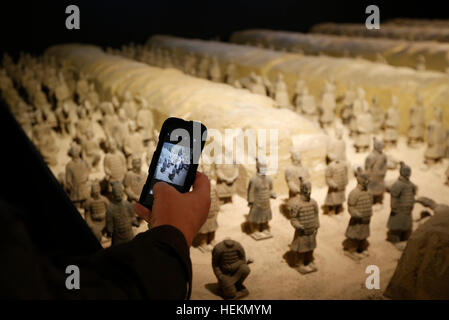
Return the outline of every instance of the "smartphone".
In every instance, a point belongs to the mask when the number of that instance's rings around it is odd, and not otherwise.
[[[148,177],[140,196],[139,203],[151,210],[154,198],[153,193],[153,188],[154,184],[160,181],[166,182],[182,193],[188,192],[194,182],[199,160],[207,138],[207,129],[202,123],[195,121],[186,121],[182,119],[172,117],[165,120],[160,131],[158,144],[152,158],[148,173]]]

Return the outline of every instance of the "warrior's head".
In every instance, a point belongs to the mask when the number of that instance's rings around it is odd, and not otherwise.
[[[338,140],[342,140],[343,136],[343,128],[340,126],[336,126],[335,131],[335,136]]]
[[[132,158],[132,168],[135,173],[140,173],[141,169],[142,162],[140,157],[137,155],[133,155]]]
[[[412,171],[410,167],[402,161],[400,163],[400,170],[399,168],[400,176],[401,176],[407,179],[409,179]]]
[[[79,145],[75,143],[74,142],[69,150],[69,156],[73,158],[74,159],[80,158],[81,149]]]
[[[373,139],[373,146],[374,150],[378,151],[378,152],[382,153],[384,146],[383,142],[381,141],[383,140],[377,139],[375,136]]]
[[[100,184],[99,184],[98,180],[94,180],[91,187],[91,194],[92,198],[97,199],[99,197],[101,190]]]
[[[359,166],[355,172],[355,174],[357,181],[358,185],[360,186],[362,190],[367,190],[369,179],[367,173],[360,167]]]
[[[127,121],[128,118],[124,109],[122,108],[118,110],[118,114],[119,120],[121,120],[123,122]]]
[[[302,157],[300,151],[293,148],[290,151],[292,163],[295,165],[300,166],[302,163]]]
[[[136,124],[135,122],[131,120],[131,121],[128,122],[128,128],[130,133],[134,133],[137,129]]]
[[[85,119],[87,117],[86,110],[84,108],[80,107],[79,109],[78,107],[77,114],[78,112],[78,117],[81,119]]]
[[[114,200],[118,202],[122,201],[123,197],[123,190],[124,192],[123,184],[119,181],[114,181],[112,184],[112,195]]]
[[[363,88],[359,87],[358,89],[357,87],[357,97],[360,101],[361,100],[365,99],[365,92]]]
[[[267,170],[267,164],[266,159],[262,157],[258,157],[256,160],[256,166],[258,174],[263,175],[265,175]]]
[[[110,138],[109,138],[107,142],[108,152],[111,153],[115,153],[115,152],[117,149],[117,144],[115,140],[116,139]]]
[[[131,93],[129,91],[125,91],[124,96],[124,101],[131,101],[132,97]]]
[[[224,243],[226,247],[226,248],[230,249],[230,248],[234,247],[235,243],[236,242],[231,239],[232,238],[227,237],[224,241]]]

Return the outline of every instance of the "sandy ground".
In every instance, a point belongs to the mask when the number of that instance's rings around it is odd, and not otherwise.
[[[248,257],[254,258],[254,263],[250,265],[251,272],[245,283],[250,292],[249,299],[384,299],[383,293],[394,271],[401,254],[393,245],[386,241],[386,226],[390,211],[390,196],[386,193],[383,208],[376,208],[371,223],[371,231],[369,257],[359,262],[355,262],[343,254],[342,243],[349,218],[347,211],[337,216],[325,216],[320,212],[320,227],[317,237],[317,248],[315,252],[315,261],[319,271],[306,275],[302,275],[288,265],[282,256],[289,250],[288,246],[292,240],[294,231],[290,223],[279,211],[279,206],[288,195],[280,194],[276,200],[272,201],[273,219],[270,224],[273,238],[265,240],[256,241],[241,231],[241,225],[245,220],[244,215],[248,213],[247,200],[237,196],[233,196],[233,203],[222,206],[218,218],[219,228],[216,233],[216,240],[220,241],[227,237],[239,241],[245,249]],[[401,137],[397,148],[385,152],[397,159],[402,159],[413,168],[412,181],[419,186],[418,195],[431,197],[437,201],[449,203],[449,187],[444,185],[445,177],[444,172],[448,164],[448,160],[430,170],[423,170],[422,160],[425,148],[411,149],[406,146],[405,137]],[[217,282],[211,267],[211,253],[202,253],[199,249],[191,248],[191,256],[193,267],[193,299],[221,299],[207,289],[206,285]],[[368,275],[365,271],[368,265],[377,265],[380,271],[380,290],[368,290],[364,284]],[[355,154],[351,144],[352,140],[346,137],[348,158],[352,165],[362,165],[368,153]],[[314,188],[311,195],[321,206],[327,193],[327,188]],[[398,170],[389,170],[385,181],[394,180],[398,177]],[[413,213],[414,219],[418,219],[423,207],[417,203]],[[347,189],[347,194],[354,188],[356,181],[352,177]]]
[[[254,263],[250,265],[251,273],[245,283],[251,294],[245,299],[384,299],[383,293],[394,271],[401,254],[396,248],[386,241],[386,225],[389,214],[390,196],[386,193],[383,207],[375,209],[371,224],[369,256],[360,262],[355,262],[343,254],[342,243],[349,218],[347,211],[337,216],[325,216],[320,212],[321,225],[317,238],[318,247],[315,251],[315,261],[319,271],[306,275],[302,275],[288,265],[282,256],[289,250],[288,246],[292,240],[294,230],[290,223],[279,211],[279,206],[288,195],[279,193],[277,199],[272,200],[273,219],[270,223],[273,238],[265,240],[256,241],[241,231],[241,226],[249,210],[245,199],[235,195],[232,204],[222,205],[218,218],[219,228],[216,233],[217,242],[229,237],[240,242],[246,250],[247,256],[254,259]],[[397,147],[385,152],[398,160],[403,160],[412,167],[413,171],[411,180],[419,186],[417,195],[431,197],[438,202],[449,203],[449,187],[444,185],[445,177],[444,173],[449,163],[447,159],[431,169],[424,168],[423,163],[424,145],[414,150],[406,146],[405,137],[401,137]],[[210,291],[206,286],[217,282],[211,267],[211,254],[202,252],[196,248],[191,248],[191,257],[193,268],[193,288],[192,299],[222,299]],[[367,290],[364,284],[368,276],[365,272],[368,265],[377,265],[380,271],[380,290]],[[345,131],[347,146],[347,154],[352,166],[363,165],[367,153],[355,154],[352,144]],[[321,206],[327,193],[327,188],[313,188],[312,196]],[[61,151],[58,166],[52,169],[55,174],[63,172],[69,157]],[[69,138],[58,140],[60,150],[69,150]],[[398,170],[389,170],[385,181],[392,181],[398,177]],[[416,220],[424,207],[418,204],[414,208],[413,216]],[[103,177],[102,162],[98,172],[91,173],[91,179]],[[347,195],[357,182],[352,177],[347,189]],[[138,232],[146,230],[146,224],[135,230]],[[99,127],[96,123],[95,131],[99,133]],[[106,241],[103,246],[109,246]],[[148,170],[145,164],[143,169]]]

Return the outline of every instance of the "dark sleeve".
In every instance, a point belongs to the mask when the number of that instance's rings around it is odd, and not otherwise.
[[[103,298],[160,299],[185,299],[190,297],[192,273],[188,246],[183,235],[177,228],[170,226],[161,226],[137,235],[132,241],[103,250],[89,257],[73,260],[73,264],[79,265],[81,275],[80,290],[72,290],[77,298],[99,299]]]
[[[169,226],[161,226],[137,235],[132,241],[106,249],[101,249],[95,253],[77,258],[63,256],[63,254],[51,257],[44,254],[35,246],[24,224],[14,217],[0,210],[1,229],[0,238],[1,242],[0,251],[0,293],[1,298],[26,299],[184,299],[189,297],[192,273],[188,246],[182,233],[176,228]],[[71,275],[64,273],[68,265],[75,265],[79,267],[80,281],[80,289],[67,290],[66,279]]]

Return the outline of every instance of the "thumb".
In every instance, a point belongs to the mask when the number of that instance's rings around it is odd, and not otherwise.
[[[209,196],[210,194],[210,182],[208,178],[205,174],[202,173],[197,171],[194,183],[193,184],[193,189],[191,193],[192,194],[196,196],[202,197],[205,195]]]
[[[148,222],[150,221],[152,212],[150,210],[139,203],[134,203],[133,207],[136,214],[143,219]]]
[[[164,182],[160,181],[161,182],[157,182],[153,187],[153,193],[154,199],[160,198],[164,198],[168,196],[173,193],[179,193],[175,188],[168,184]]]
[[[193,185],[193,189],[189,194],[190,196],[194,198],[195,202],[204,206],[208,210],[210,206],[211,199],[210,198],[210,182],[207,176],[200,172],[197,172],[195,180]]]

